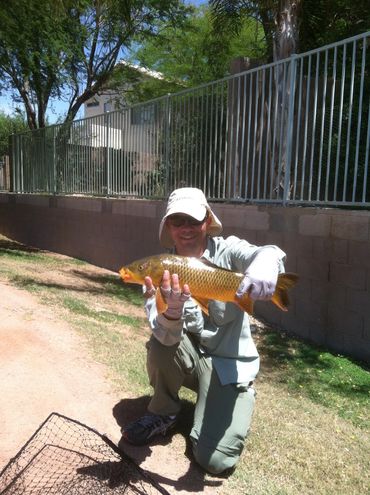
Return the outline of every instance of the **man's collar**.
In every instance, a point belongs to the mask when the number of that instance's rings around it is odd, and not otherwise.
[[[203,258],[209,261],[212,261],[214,257],[215,249],[215,243],[213,238],[209,236],[207,238],[207,243],[206,248],[201,258]]]

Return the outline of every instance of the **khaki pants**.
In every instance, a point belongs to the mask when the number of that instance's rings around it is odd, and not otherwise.
[[[250,426],[255,400],[254,388],[241,389],[232,384],[221,386],[217,374],[213,368],[211,358],[201,354],[186,334],[180,343],[173,346],[165,346],[152,336],[148,344],[147,366],[150,383],[155,391],[148,408],[150,412],[163,415],[176,415],[181,408],[178,396],[179,389],[184,386],[198,392],[194,416],[194,421],[190,436],[193,446],[193,453],[196,460],[206,471],[217,474],[236,465],[244,446],[244,442]]]

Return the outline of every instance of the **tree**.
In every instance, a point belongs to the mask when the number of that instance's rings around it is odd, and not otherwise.
[[[194,10],[180,29],[170,26],[159,26],[160,35],[155,38],[150,38],[138,45],[131,58],[143,66],[163,74],[163,79],[148,79],[135,86],[135,100],[140,101],[202,84],[222,78],[230,74],[230,61],[239,56],[244,56],[254,58],[259,58],[265,53],[265,45],[263,39],[263,31],[259,22],[249,19],[243,22],[238,36],[226,32],[216,35],[212,28],[210,9],[204,6]]]
[[[330,42],[334,42],[365,31],[370,27],[370,5],[368,0],[360,0],[354,3],[347,0],[261,0],[257,1],[239,0],[210,0],[213,16],[214,27],[220,34],[225,30],[239,33],[241,23],[246,17],[259,19],[263,26],[266,38],[267,51],[266,58],[277,62],[288,58],[293,54],[322,46]],[[288,196],[287,186],[289,179],[289,160],[287,144],[287,139],[281,139],[280,136],[285,136],[289,128],[289,101],[295,90],[295,64],[293,58],[288,63],[275,63],[273,71],[273,83],[271,89],[275,103],[271,118],[276,124],[277,132],[274,137],[270,136],[272,162],[271,173],[275,179],[275,189],[277,197]]]
[[[245,18],[252,18],[257,19],[262,23],[266,41],[266,59],[276,61],[288,58],[298,51],[300,18],[303,0],[262,0],[258,1],[236,0],[210,0],[210,5],[212,10],[214,30],[218,33],[229,31],[239,34],[242,23]],[[284,102],[288,100],[292,90],[290,72],[292,67],[288,67],[288,77],[285,73],[284,65],[277,64],[274,69],[273,86],[269,89],[274,94],[273,98],[276,103],[274,108],[277,133],[271,141],[271,150],[278,150],[281,143],[280,153],[271,153],[275,157],[271,172],[274,178],[275,189],[277,197],[284,193],[284,186],[288,163],[287,150],[287,144],[285,139],[282,144],[277,136],[282,136],[288,122],[288,107]],[[253,152],[258,154],[261,143],[260,141]],[[281,167],[279,169],[278,155],[280,155]],[[240,175],[239,169],[236,176]]]
[[[155,0],[148,2],[140,0],[29,0],[0,0],[0,67],[1,89],[11,91],[14,99],[23,103],[30,129],[45,127],[45,115],[51,98],[65,99],[69,105],[65,121],[72,121],[81,106],[106,84],[123,50],[128,49],[134,39],[144,40],[149,36],[156,36],[158,21],[175,25],[180,25],[189,10],[181,0]]]
[[[261,22],[265,34],[267,50],[266,55],[268,60],[280,60],[288,57],[292,54],[309,50],[367,31],[370,25],[370,4],[368,0],[360,0],[356,2],[345,0],[261,0],[254,1],[241,0],[210,0],[209,3],[213,13],[213,21],[216,32],[221,32],[225,31],[239,33],[241,24],[245,18],[257,19]]]
[[[307,51],[313,49],[363,33],[368,31],[370,27],[370,2],[367,0],[357,0],[355,3],[348,0],[305,0],[302,5],[301,13],[302,21],[300,27],[300,41],[301,51]]]
[[[262,0],[258,1],[236,0],[210,0],[209,2],[213,15],[213,22],[215,31],[219,33],[225,30],[235,33],[239,33],[242,23],[245,18],[250,18],[259,20],[263,26],[266,42],[266,54],[268,59],[282,59],[297,51],[297,45],[299,37],[299,19],[302,0]]]
[[[11,134],[22,132],[27,130],[28,128],[24,115],[18,113],[10,116],[0,111],[0,157],[9,154],[9,138]]]

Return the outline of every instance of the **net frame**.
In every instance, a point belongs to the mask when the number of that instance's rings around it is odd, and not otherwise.
[[[17,453],[0,472],[0,495],[42,495],[47,494],[54,495],[96,495],[114,494],[139,495],[171,495],[161,486],[126,453],[105,435],[81,422],[53,411],[46,419]]]

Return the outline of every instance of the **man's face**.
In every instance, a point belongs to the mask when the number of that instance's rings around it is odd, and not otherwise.
[[[169,232],[176,248],[176,252],[181,255],[200,257],[203,253],[206,246],[207,226],[211,219],[206,217],[200,222],[196,221],[193,217],[183,214],[175,214],[167,217],[166,224]]]

